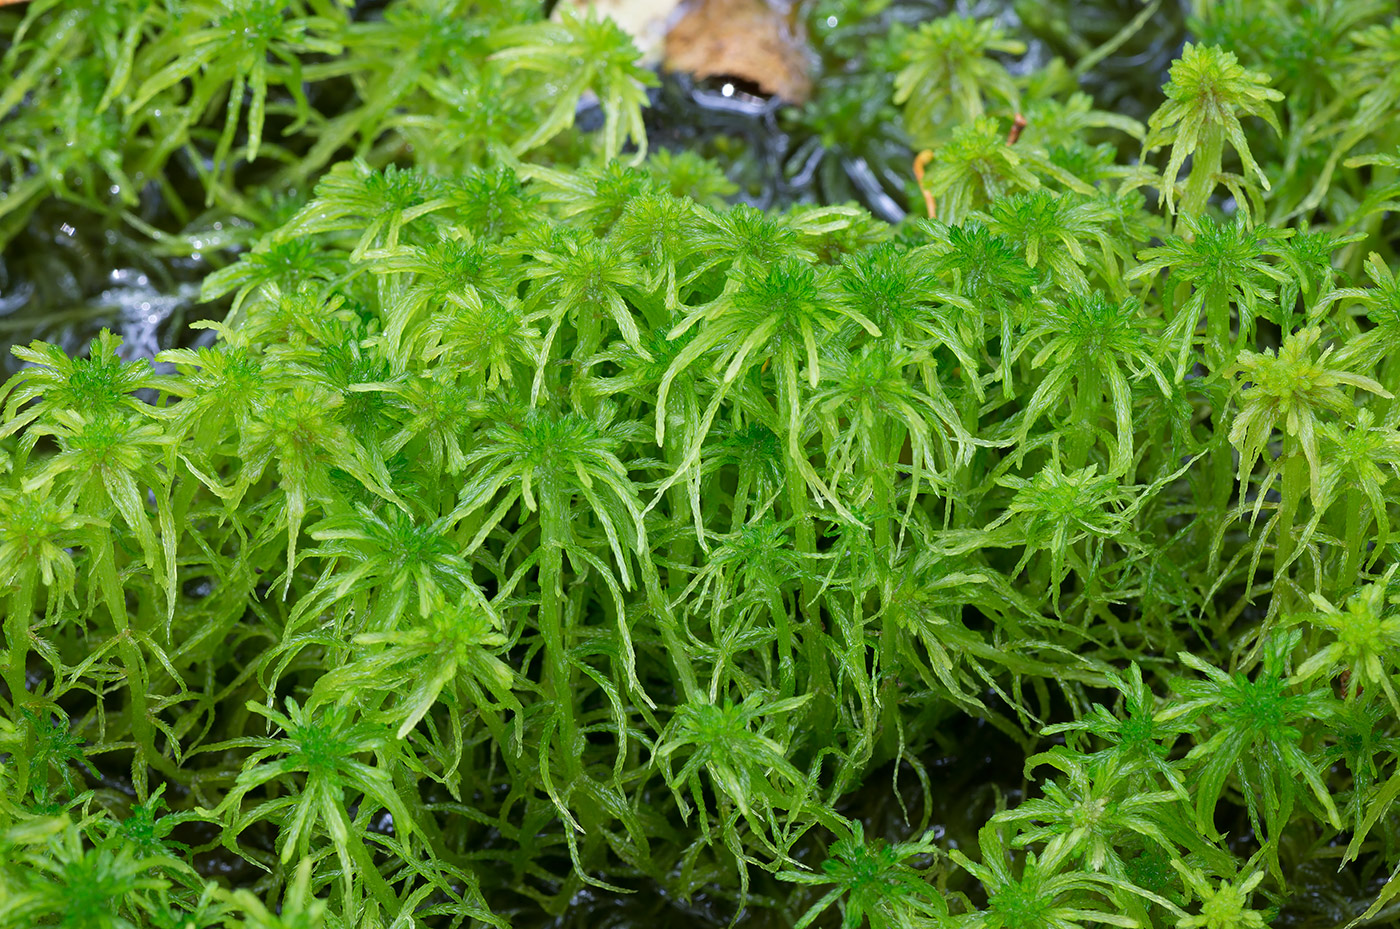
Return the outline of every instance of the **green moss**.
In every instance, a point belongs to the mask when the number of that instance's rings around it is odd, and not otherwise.
[[[78,6],[38,1],[4,14],[0,238],[65,201],[176,255],[227,221],[244,249],[202,280],[226,321],[202,325],[205,341],[143,361],[110,332],[76,354],[41,340],[13,350],[26,365],[4,385],[0,444],[0,927],[375,927],[572,924],[600,918],[887,927],[1308,926],[1393,916],[1400,784],[1394,513],[1398,464],[1393,124],[1375,110],[1392,98],[1393,12],[1378,3],[1206,5],[1148,124],[1094,109],[1065,63],[1010,68],[1014,26],[952,17],[898,30],[868,54],[852,43],[880,4],[813,4],[828,61],[855,62],[832,96],[803,112],[836,162],[883,151],[882,120],[934,151],[926,184],[940,215],[888,225],[855,205],[735,206],[721,168],[690,153],[646,152],[641,111],[650,80],[615,27],[571,14],[547,23],[527,4],[400,2],[359,18],[337,3]],[[578,102],[591,92],[604,110],[601,133],[574,126]],[[1309,63],[1335,51],[1349,84]],[[1323,895],[1317,873],[1349,868]]]

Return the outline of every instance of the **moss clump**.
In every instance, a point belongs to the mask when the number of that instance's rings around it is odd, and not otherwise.
[[[959,17],[893,32],[887,57],[909,137],[932,150],[926,187],[940,215],[891,225],[852,205],[730,206],[716,165],[642,146],[643,75],[615,28],[571,15],[549,23],[527,6],[397,3],[363,19],[332,3],[70,6],[41,2],[5,15],[5,212],[16,223],[46,197],[70,198],[149,235],[136,190],[164,189],[172,224],[238,220],[249,248],[203,283],[227,318],[200,325],[207,341],[143,360],[109,332],[78,354],[41,341],[14,350],[27,365],[0,389],[0,671],[0,926],[203,927],[497,926],[595,918],[596,900],[636,918],[759,919],[782,925],[1005,927],[1332,925],[1393,914],[1400,784],[1395,517],[1400,376],[1392,340],[1394,125],[1374,117],[1393,12],[1360,0],[1323,15],[1270,2],[1267,41],[1341,28],[1355,86],[1328,97],[1305,70],[1270,77],[1263,45],[1191,43],[1148,125],[1092,108],[1057,64],[1013,74],[1010,35]],[[115,134],[61,158],[41,98],[114,124]],[[1242,35],[1240,7],[1203,7],[1201,36]],[[571,125],[586,90],[603,106],[601,133]],[[1019,769],[987,776],[993,745]],[[250,190],[289,184],[278,201]]]

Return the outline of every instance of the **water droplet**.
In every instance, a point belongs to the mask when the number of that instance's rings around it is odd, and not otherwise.
[[[838,24],[838,18],[834,15],[832,15],[827,18],[826,23],[827,28],[835,28]]]

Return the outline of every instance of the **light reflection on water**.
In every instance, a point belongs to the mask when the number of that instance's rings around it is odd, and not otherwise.
[[[101,292],[93,301],[94,306],[106,309],[111,313],[116,332],[123,337],[122,355],[129,360],[152,357],[162,349],[161,325],[178,310],[189,308],[198,298],[200,285],[190,282],[179,283],[172,292],[163,292],[153,285],[148,275],[133,269],[115,269],[110,274],[111,287]]]

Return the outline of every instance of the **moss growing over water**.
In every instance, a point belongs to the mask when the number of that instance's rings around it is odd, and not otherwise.
[[[0,926],[437,926],[672,922],[790,926],[1324,926],[1394,919],[1397,765],[1394,492],[1398,467],[1394,203],[1393,12],[1378,3],[1202,5],[1141,113],[1119,106],[1086,69],[1098,45],[1057,20],[959,17],[910,4],[806,8],[833,90],[790,119],[797,169],[763,209],[725,202],[747,169],[641,143],[647,75],[633,70],[625,38],[597,21],[542,22],[533,5],[420,2],[351,11],[334,4],[31,5],[1,14],[9,83],[0,93],[6,294],[94,290],[148,318],[184,282],[190,312],[218,316],[148,362],[149,346],[105,334],[87,347],[17,339],[19,368],[0,393],[0,680]],[[1148,3],[1117,44],[1125,50],[1180,12]],[[585,90],[602,102],[600,126],[589,128]],[[923,190],[908,180],[925,147]]]

